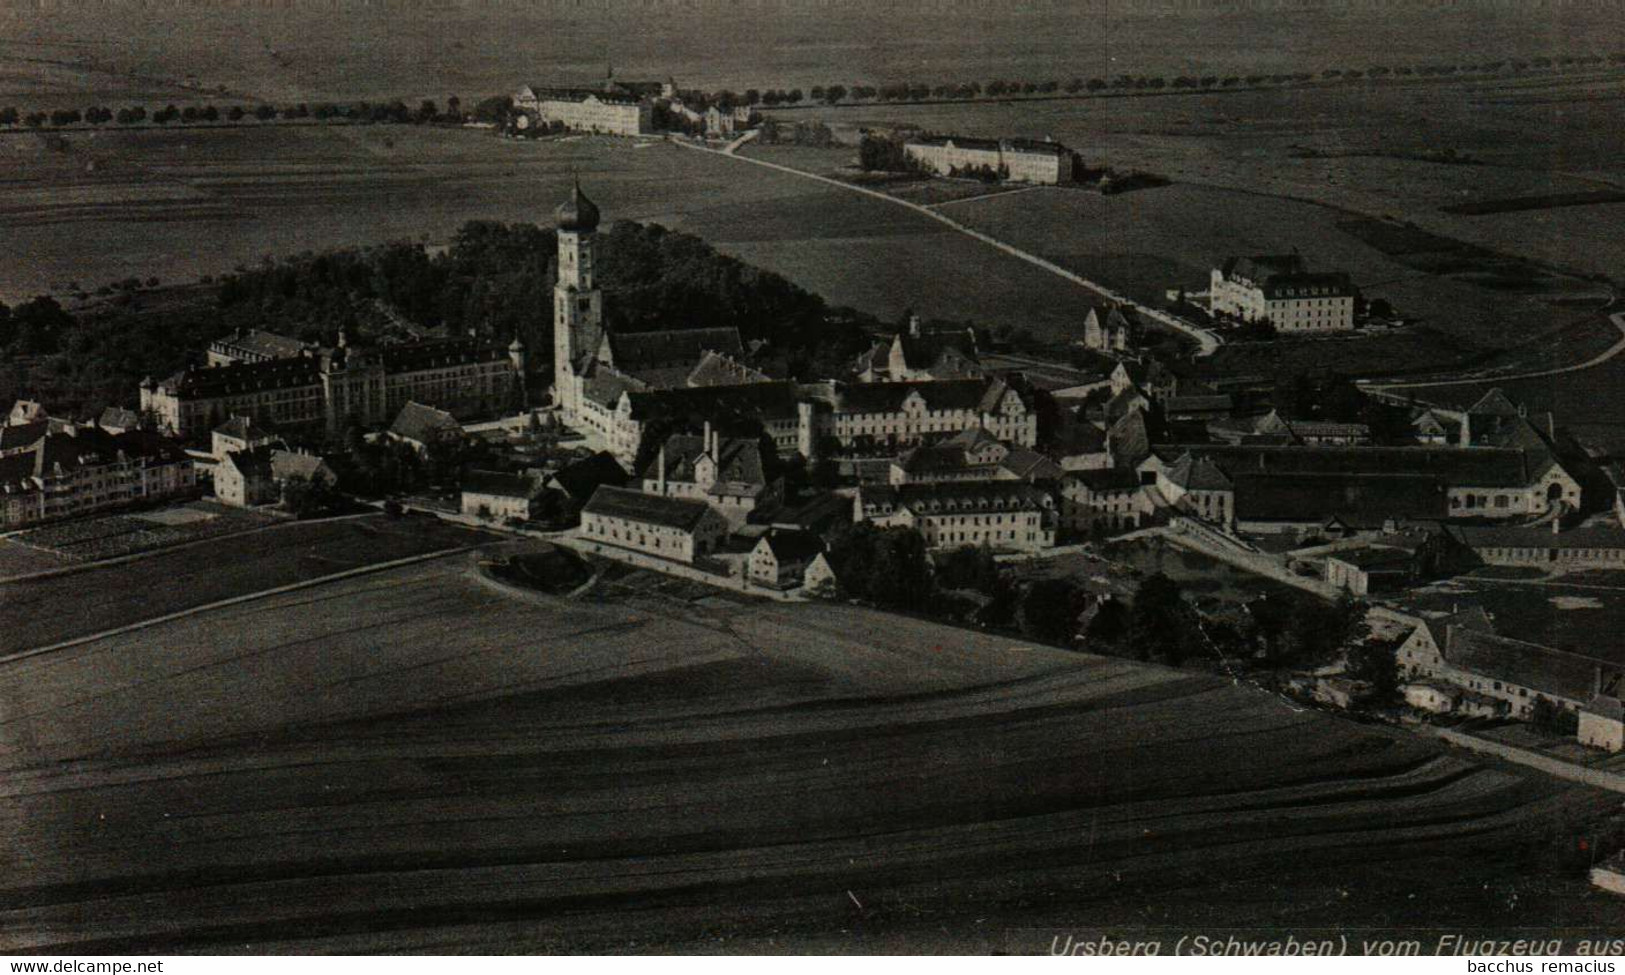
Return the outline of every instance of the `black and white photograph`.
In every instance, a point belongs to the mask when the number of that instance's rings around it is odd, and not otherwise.
[[[1612,972],[1625,936],[1625,0],[0,0],[0,951],[15,972],[197,973],[183,956],[978,956],[1337,956],[1454,958],[1449,971]],[[1578,956],[1560,968],[1481,968],[1467,957]]]

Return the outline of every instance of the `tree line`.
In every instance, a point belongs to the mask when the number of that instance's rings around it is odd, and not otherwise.
[[[15,105],[0,108],[0,126],[22,126],[33,128],[90,125],[138,126],[180,124],[208,124],[312,120],[405,124],[460,124],[470,121],[499,122],[511,104],[508,98],[499,96],[483,100],[467,111],[456,95],[445,100],[444,109],[435,100],[423,99],[414,107],[404,101],[336,103],[332,102],[247,105],[235,104],[222,107],[212,104],[177,106],[172,103],[150,111],[146,106],[137,105],[116,109],[103,105],[24,112]]]

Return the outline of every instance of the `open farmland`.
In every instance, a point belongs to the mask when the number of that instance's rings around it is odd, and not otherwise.
[[[1074,322],[1086,291],[901,208],[784,174],[741,170],[741,163],[656,143],[584,138],[529,143],[501,140],[484,131],[386,126],[321,126],[0,136],[0,157],[13,165],[10,192],[0,203],[0,226],[24,257],[0,263],[0,297],[16,298],[72,280],[88,287],[129,276],[191,279],[258,262],[261,257],[399,239],[445,241],[467,219],[547,222],[576,172],[609,218],[654,221],[702,236],[721,250],[782,274],[830,300],[894,318],[909,306],[933,316],[1062,329]]]
[[[1600,352],[1617,339],[1617,332],[1598,314],[1607,293],[1589,303],[1552,302],[1550,293],[1487,286],[1461,266],[1425,269],[1385,252],[1345,229],[1350,215],[1317,205],[1204,186],[1178,185],[1110,196],[1070,189],[1002,195],[951,204],[953,218],[1146,302],[1160,301],[1166,289],[1206,290],[1210,269],[1228,255],[1300,250],[1316,268],[1346,270],[1368,296],[1387,298],[1403,314],[1460,341],[1466,347],[1509,348],[1525,345],[1547,351],[1559,339],[1567,362]],[[1596,285],[1559,277],[1547,286],[1597,295]]]
[[[225,599],[401,558],[492,541],[492,535],[423,518],[394,521],[378,515],[318,522],[294,523],[164,552],[110,566],[0,584],[0,654],[52,644]]]
[[[530,950],[781,950],[811,937],[832,948],[881,948],[899,936],[916,950],[1046,950],[1049,926],[1188,924],[1282,926],[1548,925],[1584,921],[1606,907],[1544,852],[1610,803],[1589,792],[1458,761],[1423,741],[1298,710],[1254,689],[1157,667],[1039,648],[844,606],[679,607],[658,598],[592,605],[500,588],[454,558],[228,607],[0,666],[0,818],[17,854],[0,879],[0,944],[13,951]]]

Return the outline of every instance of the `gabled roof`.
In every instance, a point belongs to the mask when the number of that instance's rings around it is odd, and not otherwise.
[[[97,421],[97,425],[107,430],[125,430],[134,428],[139,426],[141,421],[139,413],[128,408],[116,407],[106,407]]]
[[[322,457],[318,455],[296,451],[274,449],[270,456],[272,476],[279,480],[296,477],[313,480],[326,471],[330,471]]]
[[[573,462],[555,473],[551,480],[563,492],[578,501],[586,501],[601,485],[620,487],[626,485],[629,475],[609,451],[601,451],[586,458]]]
[[[743,345],[737,328],[728,327],[620,333],[611,331],[606,337],[612,361],[617,370],[634,373],[646,369],[683,365],[691,368],[699,363],[705,352],[714,351],[735,358],[743,353]]]
[[[426,445],[444,438],[461,437],[463,428],[449,412],[413,401],[404,405],[397,415],[389,430],[392,435]]]
[[[1049,458],[1031,449],[1018,447],[1010,450],[1000,463],[1001,467],[1019,477],[1029,481],[1058,480],[1064,473],[1063,469]]]
[[[1490,416],[1517,417],[1521,415],[1518,407],[1510,401],[1501,388],[1493,388],[1486,393],[1472,406],[1467,411],[1469,416],[1485,415]]]
[[[633,490],[601,485],[583,508],[583,513],[624,519],[692,531],[711,513],[712,509],[703,501],[672,498],[648,494]]]
[[[1597,668],[1609,665],[1582,656],[1463,627],[1448,627],[1443,657],[1455,667],[1489,678],[1512,683],[1540,693],[1582,702],[1591,699]]]
[[[1188,490],[1209,491],[1224,491],[1233,489],[1232,481],[1216,464],[1204,457],[1196,457],[1187,452],[1163,472],[1169,481]]]
[[[686,377],[685,384],[690,387],[725,386],[770,381],[771,377],[757,370],[738,362],[719,352],[707,351]]]
[[[1124,466],[1135,466],[1151,453],[1150,439],[1143,413],[1139,411],[1130,411],[1108,429],[1107,442],[1116,464]]]
[[[212,432],[216,434],[246,441],[250,441],[269,438],[275,435],[256,424],[250,416],[234,415],[215,428]]]
[[[912,370],[936,370],[962,373],[973,369],[978,365],[973,334],[963,331],[913,335],[900,332],[893,341],[900,346],[906,367]]]
[[[719,456],[712,458],[717,464],[717,482],[733,485],[765,486],[766,481],[759,443],[753,439],[717,437]],[[665,476],[668,481],[691,482],[695,480],[695,468],[701,457],[708,455],[704,436],[674,433],[664,443]],[[645,479],[655,479],[659,474],[660,456],[657,452],[640,474]]]
[[[273,448],[266,446],[260,446],[253,449],[227,452],[220,465],[234,467],[245,479],[271,479],[275,477],[272,459]]]
[[[0,452],[7,452],[31,446],[45,437],[50,431],[51,426],[50,421],[42,419],[13,425],[0,425]]]
[[[1299,523],[1321,523],[1333,518],[1351,527],[1376,528],[1390,519],[1440,521],[1449,516],[1448,495],[1444,483],[1436,477],[1406,474],[1306,474],[1244,473],[1238,470],[1232,474],[1236,499],[1235,516],[1238,521],[1281,521]]]
[[[480,495],[531,500],[539,493],[540,487],[533,478],[528,475],[479,470],[470,470],[462,477],[461,492],[465,495]]]
[[[1066,478],[1078,482],[1092,491],[1116,491],[1137,490],[1141,485],[1139,474],[1131,468],[1123,467],[1116,467],[1068,472]]]
[[[216,340],[213,344],[229,352],[250,353],[274,358],[281,357],[291,357],[299,355],[306,345],[300,341],[264,330],[243,328]]]
[[[780,563],[808,561],[823,551],[825,547],[822,539],[815,533],[810,531],[774,529],[764,535],[758,545],[765,544]]]

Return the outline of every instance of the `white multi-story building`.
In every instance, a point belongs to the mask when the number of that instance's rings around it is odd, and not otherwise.
[[[908,141],[904,147],[905,155],[927,170],[944,176],[973,175],[986,169],[1009,181],[1052,185],[1072,182],[1075,158],[1070,150],[1056,142],[1019,139],[984,139],[953,136],[922,136]]]
[[[1033,552],[1055,545],[1055,509],[1049,494],[1021,481],[982,481],[861,487],[854,499],[854,520],[871,522],[881,527],[913,527],[920,532],[929,548],[946,549],[969,545],[986,545],[993,549]]]
[[[1249,322],[1267,321],[1281,332],[1327,332],[1353,329],[1356,291],[1346,274],[1338,272],[1311,273],[1302,257],[1294,255],[1231,257],[1212,271],[1210,290],[1211,309],[1215,314],[1230,315]]]
[[[630,136],[644,135],[653,131],[651,100],[610,85],[602,89],[525,86],[514,95],[514,104],[519,113],[515,124],[522,129],[538,124],[558,124],[575,131]]]
[[[35,441],[0,458],[0,529],[9,529],[146,502],[192,495],[198,486],[192,459],[176,443],[155,434],[137,429],[113,435],[96,427],[65,424],[58,430],[42,431]]]

